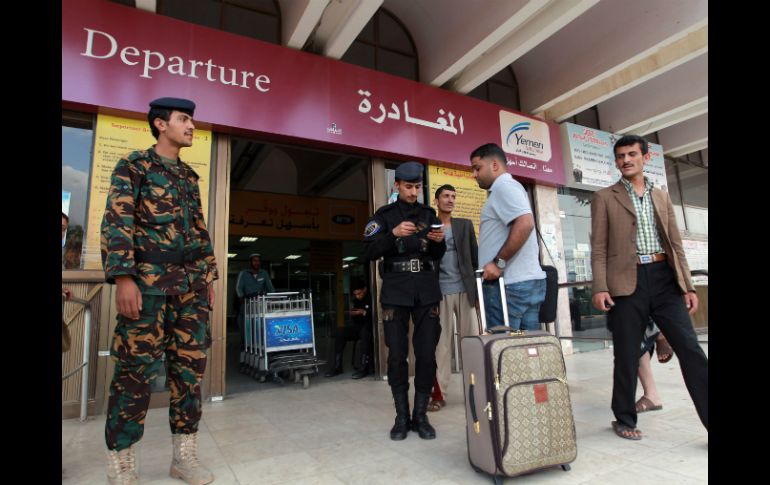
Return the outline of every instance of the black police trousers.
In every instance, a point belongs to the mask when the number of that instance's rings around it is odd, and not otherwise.
[[[387,364],[388,381],[393,394],[407,392],[409,388],[408,375],[408,334],[410,313],[414,324],[414,329],[412,341],[415,355],[415,376],[414,383],[416,391],[431,394],[436,372],[436,361],[435,352],[441,333],[439,313],[439,302],[428,305],[422,305],[411,307],[402,306],[382,305],[385,342],[389,350]]]
[[[370,322],[362,325],[353,324],[342,328],[337,328],[335,339],[335,354],[343,354],[347,341],[361,341],[361,355],[367,355],[372,356],[372,349],[373,345],[372,338],[372,326]]]

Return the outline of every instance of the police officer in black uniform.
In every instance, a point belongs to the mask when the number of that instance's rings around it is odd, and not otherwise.
[[[441,225],[434,209],[416,201],[422,187],[423,166],[416,162],[407,162],[397,168],[395,178],[399,196],[397,201],[380,208],[368,222],[364,235],[364,254],[367,260],[375,260],[384,257],[380,267],[383,282],[380,300],[383,314],[385,341],[388,348],[388,381],[393,394],[397,415],[389,436],[394,440],[405,439],[410,428],[415,431],[424,439],[435,439],[435,432],[426,415],[436,371],[435,351],[440,335],[439,305],[441,298],[438,276],[438,262],[446,251],[443,228],[431,227]],[[408,329],[410,314],[414,323],[413,344],[415,356],[415,401],[411,421],[409,415],[408,388]]]
[[[338,329],[335,340],[335,360],[332,368],[326,373],[324,377],[333,377],[343,373],[343,354],[347,341],[361,341],[362,350],[361,357],[361,367],[352,376],[353,380],[365,377],[372,372],[372,317],[371,302],[366,283],[362,280],[357,280],[352,285],[354,297],[350,313],[352,324]]]

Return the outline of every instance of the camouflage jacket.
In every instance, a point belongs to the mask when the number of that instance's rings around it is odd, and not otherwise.
[[[204,219],[198,183],[199,177],[191,167],[180,160],[175,164],[164,162],[151,146],[148,150],[132,152],[118,162],[112,174],[101,231],[101,254],[107,282],[113,285],[118,275],[132,275],[142,293],[161,295],[177,295],[204,288],[218,277],[211,241]],[[138,262],[143,254],[159,254],[185,254],[184,260],[176,263]]]

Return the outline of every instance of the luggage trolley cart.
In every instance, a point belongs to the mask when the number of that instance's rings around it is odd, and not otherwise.
[[[318,374],[318,366],[325,364],[324,360],[319,360],[316,355],[312,308],[312,293],[308,292],[290,292],[270,293],[247,299],[244,325],[246,337],[245,348],[241,355],[241,370],[263,382],[269,374],[275,383],[284,381],[278,374],[287,370],[295,382],[302,380],[303,388],[308,388],[310,375]]]

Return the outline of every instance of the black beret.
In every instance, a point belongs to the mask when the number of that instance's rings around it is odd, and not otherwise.
[[[195,103],[189,100],[178,98],[164,97],[153,100],[149,104],[151,109],[153,108],[177,110],[185,112],[194,113],[195,107]]]
[[[423,165],[417,162],[407,162],[398,166],[395,172],[395,179],[398,180],[415,183],[422,181]]]

